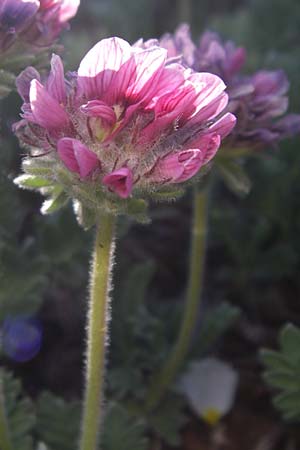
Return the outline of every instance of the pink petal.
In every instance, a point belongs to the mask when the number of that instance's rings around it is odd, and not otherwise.
[[[216,98],[206,105],[200,108],[198,107],[192,116],[189,124],[199,123],[207,121],[213,119],[221,113],[227,106],[229,97],[224,91]],[[199,100],[196,100],[196,104],[197,102]]]
[[[200,169],[203,164],[203,155],[201,151],[197,149],[191,149],[180,152],[178,159],[179,163],[183,164],[184,168],[184,172],[180,177],[175,180],[176,183],[186,181],[194,176]]]
[[[163,182],[168,182],[173,181],[179,178],[183,174],[184,170],[183,165],[179,163],[178,156],[179,158],[179,153],[174,153],[160,160],[155,169],[155,173],[154,173],[156,181]]]
[[[57,55],[53,54],[51,60],[51,70],[46,84],[46,88],[50,95],[60,103],[66,104],[66,89],[64,75],[64,69],[63,64],[61,58]]]
[[[208,73],[194,73],[188,78],[194,85],[195,89],[198,93],[196,104],[198,110],[199,110],[206,106],[213,101],[222,94],[226,87],[223,81],[218,76]]]
[[[210,127],[209,126],[209,131],[212,132],[216,133],[220,135],[222,139],[226,137],[232,130],[236,124],[237,119],[234,115],[230,113],[226,113],[217,121]]]
[[[155,97],[156,99],[165,94],[174,91],[178,88],[183,84],[185,80],[183,66],[176,64],[172,64],[164,68],[158,81],[155,93]]]
[[[177,183],[185,181],[189,179],[195,175],[199,170],[203,164],[202,162],[203,158],[203,153],[198,149],[190,149],[174,153],[164,158],[157,164],[154,176],[156,181],[161,182],[166,182]]]
[[[105,124],[111,127],[112,126],[116,123],[117,118],[115,113],[112,107],[107,105],[106,103],[99,100],[91,100],[86,104],[81,106],[80,108],[83,113],[90,117],[97,117],[101,119],[104,123]]]
[[[96,154],[89,149],[83,144],[79,141],[75,139],[69,138],[63,138],[58,141],[57,151],[60,157],[63,162],[70,171],[80,174],[81,178],[86,178],[94,170],[101,165]]]
[[[209,133],[211,134],[207,134],[203,135],[188,143],[188,145],[193,147],[194,148],[198,148],[201,152],[203,156],[202,165],[206,164],[214,157],[218,150],[220,146],[221,142],[221,137],[219,134],[213,133]]]
[[[58,128],[60,129],[69,124],[69,119],[67,114],[57,101],[48,93],[46,89],[38,80],[35,79],[31,81],[29,94],[32,116],[27,119],[49,130]]]
[[[94,46],[81,61],[78,71],[78,83],[79,95],[85,94],[87,98],[100,97],[106,96],[107,97],[113,96],[112,103],[126,89],[132,73],[134,69],[134,62],[132,56],[131,46],[125,40],[115,37],[113,38],[103,39]],[[126,67],[119,71],[126,62]]]
[[[122,198],[128,198],[132,191],[133,183],[133,175],[130,169],[124,167],[117,170],[105,176],[102,181],[103,185],[107,186],[111,190],[117,194]]]
[[[179,87],[174,92],[170,92],[158,99],[154,108],[155,116],[154,120],[141,131],[139,142],[144,144],[152,141],[169,127],[174,125],[174,124],[177,119],[181,121],[181,123],[187,119],[195,111],[194,102],[196,95],[193,85],[189,84],[188,85]]]
[[[69,138],[63,138],[58,141],[57,148],[58,154],[60,158],[68,169],[73,172],[80,173],[79,165],[75,156],[74,151],[73,143],[73,139]]]
[[[145,50],[141,50],[137,48],[133,48],[135,65],[135,76],[132,80],[126,92],[126,97],[130,102],[145,101],[150,99],[155,93],[159,79],[161,75],[166,61],[167,51],[159,47],[154,47]]]
[[[18,92],[24,101],[28,103],[29,101],[29,97],[30,85],[32,80],[36,79],[40,82],[40,75],[34,67],[28,67],[20,73],[16,79],[16,84]]]
[[[69,20],[75,16],[79,7],[80,3],[80,0],[63,0],[60,8],[59,17],[61,23],[67,22]]]

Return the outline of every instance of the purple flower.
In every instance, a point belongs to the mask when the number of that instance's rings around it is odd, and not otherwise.
[[[43,65],[43,59],[46,55],[48,61],[48,54],[63,29],[68,28],[68,21],[76,14],[80,0],[2,0],[0,3],[0,55],[1,61],[0,88],[0,97],[5,95],[13,89],[14,85],[14,75],[19,73],[29,63]]]
[[[300,115],[284,115],[288,107],[288,98],[287,94],[289,85],[286,75],[282,70],[274,71],[259,71],[250,76],[245,76],[241,72],[246,59],[246,52],[244,48],[238,47],[231,41],[223,42],[218,34],[208,31],[202,34],[197,46],[192,40],[188,24],[181,24],[173,35],[167,34],[161,38],[160,45],[167,49],[170,60],[179,59],[185,66],[197,71],[204,71],[216,74],[226,82],[229,99],[227,110],[234,113],[237,117],[237,125],[224,144],[232,146],[262,146],[268,144],[275,144],[280,140],[286,137],[292,136],[300,132]]]
[[[42,330],[38,321],[34,318],[22,317],[18,317],[14,318],[8,318],[3,321],[1,333],[2,335],[1,342],[4,353],[10,358],[18,362],[25,362],[30,360],[36,356],[40,350],[42,342]]]
[[[52,59],[50,76],[43,82],[34,68],[28,68],[17,78],[18,91],[23,98],[23,120],[15,127],[20,140],[47,153],[46,158],[54,167],[52,176],[55,180],[62,169],[68,171],[71,185],[66,188],[76,197],[80,183],[110,199],[118,198],[123,199],[134,196],[143,197],[169,185],[185,182],[196,175],[202,167],[211,160],[219,148],[221,141],[231,130],[236,122],[232,113],[222,114],[228,100],[223,81],[217,76],[206,73],[196,73],[178,63],[168,64],[166,50],[154,45],[141,49],[119,38],[103,39],[91,49],[80,63],[77,75],[65,80],[62,62],[55,54]]]

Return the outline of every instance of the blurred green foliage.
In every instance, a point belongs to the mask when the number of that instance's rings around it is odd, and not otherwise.
[[[30,399],[23,395],[21,383],[19,380],[13,378],[12,374],[1,369],[0,372],[0,406],[6,420],[7,424],[9,440],[14,450],[33,450],[33,443],[32,432],[35,425],[35,417],[33,405]],[[1,428],[4,426],[1,423]]]

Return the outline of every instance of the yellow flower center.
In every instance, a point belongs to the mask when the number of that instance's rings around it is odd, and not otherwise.
[[[221,414],[217,409],[213,408],[208,408],[202,413],[202,417],[208,424],[212,426],[216,425],[219,421],[221,417]]]

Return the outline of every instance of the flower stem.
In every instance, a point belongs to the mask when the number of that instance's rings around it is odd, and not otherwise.
[[[103,387],[105,364],[105,348],[107,341],[107,330],[109,311],[109,292],[111,284],[111,273],[113,261],[114,247],[114,218],[111,216],[102,216],[97,229],[91,274],[90,285],[90,300],[87,329],[88,334],[87,351],[86,386],[80,450],[96,450],[98,441],[100,424],[102,417]]]
[[[191,339],[197,319],[201,296],[202,280],[204,264],[206,233],[206,225],[207,193],[205,189],[201,191],[195,188],[194,195],[194,216],[191,240],[190,264],[190,268],[185,307],[183,318],[176,342],[165,364],[162,368],[157,377],[154,378],[147,397],[145,406],[147,411],[153,410],[159,403],[169,385],[173,382],[179,369],[180,369],[189,349]]]
[[[3,450],[13,450],[13,447],[10,439],[5,410],[4,399],[3,386],[3,382],[1,378],[0,381],[0,449]],[[1,377],[1,372],[0,375]]]

